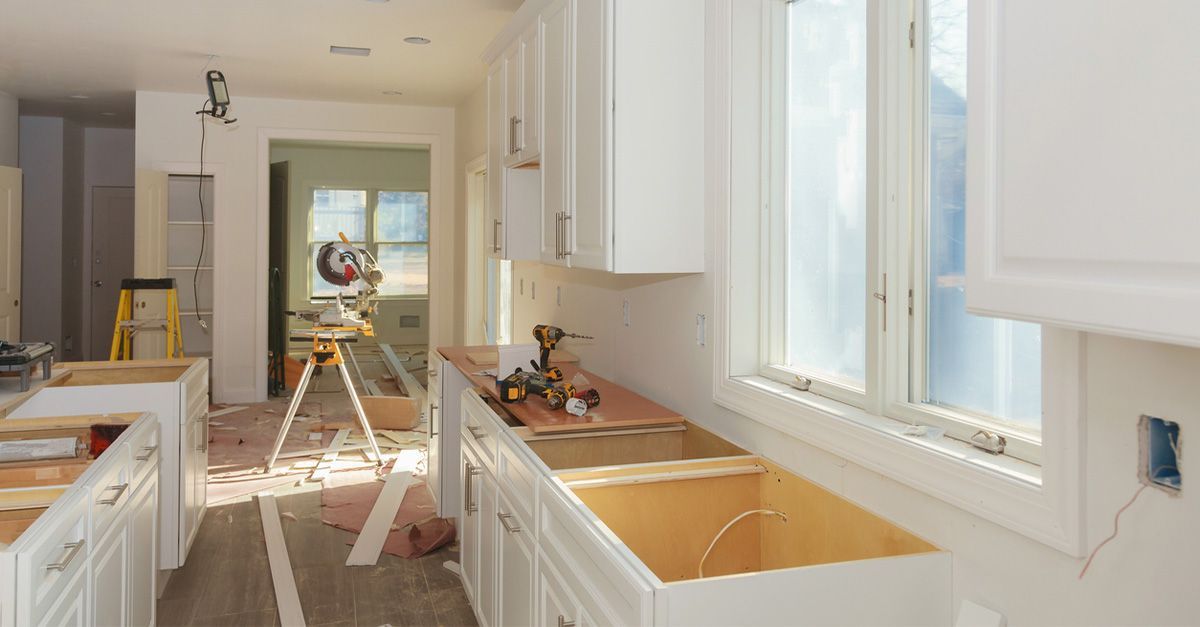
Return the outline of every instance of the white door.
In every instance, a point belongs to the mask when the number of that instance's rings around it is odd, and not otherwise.
[[[134,189],[127,187],[95,187],[92,191],[93,219],[92,223],[91,296],[90,328],[91,344],[87,359],[100,360],[107,359],[111,348],[112,336],[119,296],[121,279],[134,277]]]
[[[532,530],[513,514],[514,508],[501,493],[498,514],[501,526],[497,529],[498,539],[498,551],[497,580],[498,594],[497,625],[503,627],[533,624],[533,569],[534,551],[530,534]]]
[[[495,624],[496,596],[497,587],[496,583],[497,529],[499,525],[497,517],[497,481],[485,468],[477,478],[478,525],[479,529],[479,574],[477,596],[477,605],[483,627]]]
[[[22,207],[22,173],[20,169],[0,166],[0,340],[15,342],[20,340],[21,257]]]
[[[137,278],[161,278],[167,276],[168,175],[164,172],[139,168],[135,174],[134,233],[134,273]],[[160,319],[165,317],[166,299],[162,292],[140,292],[135,295],[135,317]],[[165,355],[165,334],[149,332],[141,334],[133,344],[133,356],[138,359],[160,358]]]
[[[130,546],[129,551],[130,582],[128,592],[128,624],[134,627],[150,627],[155,624],[157,556],[157,511],[158,503],[157,472],[151,472],[130,504],[129,511]]]
[[[542,68],[542,145],[541,166],[542,184],[540,258],[543,263],[570,266],[569,258],[565,256],[564,227],[569,210],[570,176],[569,88],[570,84],[570,1],[558,0],[544,10],[540,17]]]
[[[571,41],[574,90],[571,94],[573,117],[573,141],[570,151],[572,158],[572,175],[570,213],[566,225],[567,243],[571,266],[611,271],[612,223],[611,190],[606,181],[611,169],[611,125],[616,124],[619,116],[613,113],[612,95],[606,85],[608,77],[613,70],[608,59],[610,29],[608,15],[612,10],[611,2],[599,0],[591,1],[572,0],[575,41]],[[637,216],[628,216],[635,221]]]
[[[98,626],[128,625],[128,617],[129,549],[129,518],[123,514],[118,514],[117,519],[109,530],[107,535],[96,547],[91,559],[91,581],[93,617],[92,623]]]

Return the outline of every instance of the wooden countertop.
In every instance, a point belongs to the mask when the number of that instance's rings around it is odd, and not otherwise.
[[[53,366],[50,379],[42,380],[40,368],[32,375],[30,390],[19,392],[19,378],[12,376],[0,377],[0,419],[5,417],[35,394],[48,387],[57,387],[71,382],[74,374],[79,373],[80,378],[73,382],[90,385],[98,383],[134,383],[157,382],[176,378],[197,362],[207,358],[194,358],[100,361],[56,362]]]
[[[564,372],[564,380],[569,382],[578,373],[582,373],[600,394],[601,402],[581,417],[574,416],[562,409],[551,411],[541,397],[531,397],[522,403],[503,403],[510,414],[536,434],[556,433],[664,425],[681,424],[685,421],[680,414],[571,363],[556,363]],[[477,386],[498,400],[498,393],[494,377],[474,374],[496,366],[477,365],[467,357],[467,353],[477,353],[495,350],[495,346],[462,346],[458,347],[438,347],[438,352]]]

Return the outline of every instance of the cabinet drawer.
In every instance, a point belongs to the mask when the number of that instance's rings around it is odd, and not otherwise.
[[[159,434],[159,426],[157,422],[150,422],[131,435],[129,442],[129,450],[132,457],[133,473],[133,485],[130,490],[137,490],[145,481],[147,477],[157,466],[161,454],[159,450],[160,443]]]
[[[203,395],[189,399],[185,412],[180,417],[180,424],[203,419],[207,420],[208,406],[207,395]]]
[[[534,499],[538,476],[535,464],[527,455],[521,452],[522,443],[510,441],[509,433],[499,441],[497,475],[501,491],[512,505],[515,514],[519,515],[527,524],[534,520]]]
[[[643,617],[649,615],[652,590],[621,558],[609,543],[602,540],[597,533],[568,502],[550,478],[540,489],[538,524],[539,547],[546,557],[555,564],[562,573],[570,573],[578,577],[579,581],[565,581],[586,612],[602,624],[637,625],[646,622]]]
[[[188,409],[188,415],[192,415],[191,408],[198,404],[203,404],[206,411],[208,402],[208,361],[202,361],[189,372],[182,381],[182,391],[185,401],[185,405]]]
[[[132,459],[128,442],[118,442],[104,452],[94,468],[97,472],[89,482],[87,488],[90,493],[91,527],[91,539],[95,540],[103,536],[119,515],[132,495]]]
[[[17,611],[31,622],[34,617],[44,616],[78,574],[85,570],[90,550],[88,534],[88,494],[86,490],[70,490],[59,498],[51,509],[38,520],[39,524],[32,535],[28,532],[20,538],[22,544],[17,557],[19,571],[22,575],[19,580],[29,581],[29,594],[21,594],[21,599],[28,599],[32,602],[24,607],[18,606]],[[27,622],[18,618],[18,623]]]
[[[467,389],[462,396],[462,438],[464,443],[470,444],[479,455],[481,462],[494,474],[496,470],[496,462],[497,450],[500,428],[499,419],[473,389]]]

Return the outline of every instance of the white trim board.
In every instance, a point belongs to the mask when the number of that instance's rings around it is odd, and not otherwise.
[[[261,492],[258,496],[261,517],[266,543],[272,581],[277,603],[280,624],[289,627],[304,627],[305,622],[290,561],[285,543],[278,510],[274,495],[269,492]]]
[[[395,472],[401,466],[399,458],[394,464],[391,472],[385,480],[385,484],[351,550],[346,562],[346,566],[372,566],[376,564],[388,535],[391,530],[391,526],[412,482],[412,471]]]

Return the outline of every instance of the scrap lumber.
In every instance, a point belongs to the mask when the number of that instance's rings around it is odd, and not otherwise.
[[[242,411],[248,408],[245,406],[232,406],[209,412],[208,416],[210,419]]]
[[[368,394],[372,396],[383,396],[384,394],[377,384],[375,379],[363,379],[364,386]]]
[[[332,466],[336,461],[345,444],[346,440],[350,433],[349,429],[341,429],[336,432],[328,450],[323,456],[321,460],[308,479],[314,482],[321,481],[327,476]]]
[[[279,621],[281,625],[302,627],[306,624],[304,618],[293,573],[284,538],[278,510],[274,495],[270,492],[260,492],[258,498],[272,581],[277,603]]]
[[[398,459],[384,483],[385,484],[353,546],[346,562],[346,566],[363,566],[376,564],[394,520],[412,480],[412,471],[395,472],[401,465]]]
[[[426,393],[424,387],[420,385],[409,371],[404,368],[396,354],[390,345],[381,343],[379,347],[384,356],[384,364],[394,377],[403,385],[406,395],[416,400],[419,405],[424,405]]]
[[[332,451],[346,452],[369,448],[369,445],[364,444],[362,445],[354,445],[342,446],[339,450],[332,447],[319,449],[314,449],[286,452],[282,452],[278,455],[278,459],[301,458],[315,456],[323,456]],[[267,460],[270,456],[264,456],[263,459]]]

